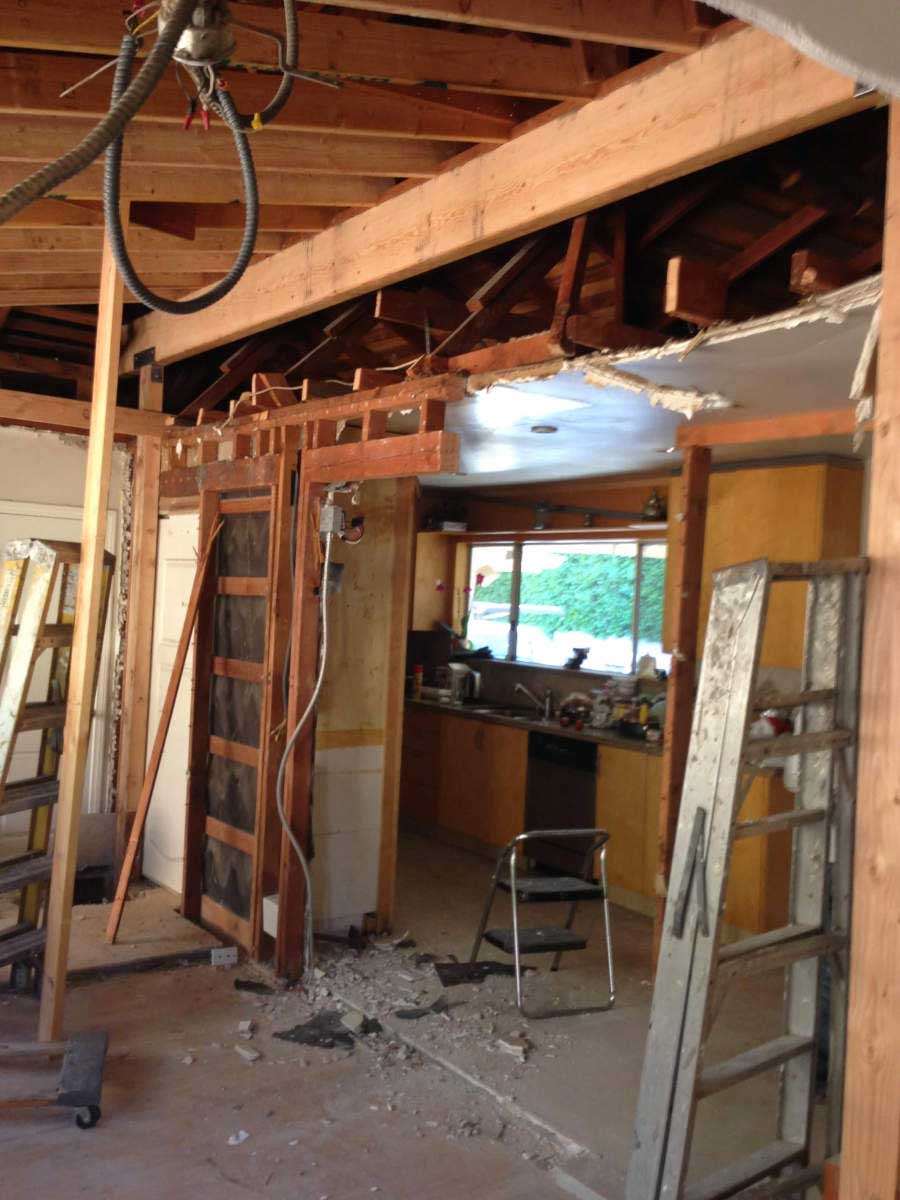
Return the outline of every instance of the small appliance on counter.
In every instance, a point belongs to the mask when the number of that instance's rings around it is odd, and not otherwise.
[[[448,667],[450,681],[451,703],[462,704],[469,700],[478,699],[480,695],[481,683],[481,673],[474,670],[465,663],[457,662],[449,662]]]

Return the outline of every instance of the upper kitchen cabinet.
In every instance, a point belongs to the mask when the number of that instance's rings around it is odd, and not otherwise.
[[[763,557],[775,560],[815,560],[859,554],[864,475],[861,465],[822,463],[714,471],[710,479],[701,592],[700,645],[702,651],[711,594],[713,572],[727,566]],[[761,660],[763,667],[800,668],[807,584],[781,585],[772,595]],[[671,650],[672,588],[671,572],[667,582],[667,600],[663,642]],[[680,502],[679,479],[673,478],[670,490],[670,514],[676,518]],[[674,518],[669,525],[670,550],[679,522]]]

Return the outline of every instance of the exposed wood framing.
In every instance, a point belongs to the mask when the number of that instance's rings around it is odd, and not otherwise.
[[[156,314],[141,320],[123,358],[123,370],[132,370],[134,353],[155,346],[157,362],[172,361],[354,297],[538,229],[877,103],[877,96],[855,97],[853,81],[799,55],[785,43],[755,29],[716,34],[707,46],[681,60],[619,76],[614,89],[554,121],[540,123],[518,137],[417,186],[400,191],[363,216],[355,216],[250,268],[241,284],[209,314],[186,323]],[[717,116],[727,109],[730,118],[726,132]]]
[[[132,506],[131,550],[122,687],[122,694],[125,698],[120,725],[116,796],[116,869],[121,869],[133,817],[137,809],[146,762],[151,674],[151,653],[156,579],[159,503],[159,482],[161,449],[159,437],[143,435],[138,437],[134,456]],[[147,366],[141,370],[139,399],[141,410],[161,412],[163,405],[163,370]]]
[[[85,480],[81,549],[64,734],[66,751],[61,760],[52,871],[47,912],[47,930],[38,1032],[40,1041],[58,1041],[62,1033],[72,905],[77,861],[78,837],[92,715],[94,687],[99,658],[97,646],[102,635],[99,619],[103,590],[103,567],[122,322],[123,285],[107,242],[103,254],[90,427]],[[123,226],[128,227],[127,205],[123,212]]]
[[[499,0],[396,0],[337,0],[339,6],[378,12],[535,33],[562,38],[687,53],[700,45],[702,35],[699,28],[687,20],[688,8],[681,0],[597,0],[587,5],[576,0]]]
[[[90,427],[92,407],[89,403],[9,389],[0,388],[0,421],[40,428],[44,427],[74,432],[87,432]],[[131,409],[116,407],[113,412],[114,432],[116,437],[159,436],[174,426],[173,418],[147,409]]]
[[[669,518],[678,522],[675,554],[668,566],[674,573],[674,608],[671,665],[668,685],[662,761],[657,872],[657,904],[654,933],[655,952],[660,944],[665,907],[665,896],[671,864],[690,738],[695,691],[700,600],[711,451],[704,447],[689,447],[685,452],[681,483],[680,511]]]
[[[458,466],[459,437],[439,431],[368,440],[344,445],[334,445],[335,421],[325,417],[311,426],[313,448],[302,452],[299,484],[290,671],[290,687],[287,728],[293,732],[312,695],[318,663],[321,551],[318,532],[318,514],[327,481],[376,478],[407,478],[454,469]],[[302,870],[287,835],[281,840],[278,923],[275,963],[278,974],[296,978],[302,966],[302,941],[305,888]],[[314,721],[309,721],[298,736],[287,763],[284,793],[286,819],[301,847],[308,847],[315,733]]]
[[[287,105],[278,116],[278,129],[341,136],[345,134],[452,141],[497,143],[506,140],[513,124],[512,117],[453,104],[453,93],[427,96],[415,91],[391,92],[385,87],[346,79],[339,91],[297,80]],[[59,94],[101,65],[103,60],[18,52],[0,53],[0,78],[7,86],[0,90],[0,111],[55,117],[63,115],[101,117],[108,111],[110,82],[102,75],[84,84],[67,98]],[[173,75],[167,75],[134,119],[140,123],[155,122],[181,126],[185,115],[185,96]],[[246,73],[233,84],[236,102],[243,111],[259,111],[268,103],[272,93],[271,75]]]
[[[692,447],[745,444],[772,441],[778,441],[834,435],[853,434],[858,427],[854,408],[793,413],[756,419],[705,423],[693,422],[683,425],[677,430],[675,444],[679,447]]]
[[[412,596],[416,530],[416,497],[418,486],[415,479],[398,480],[394,502],[392,583],[390,603],[390,621],[386,648],[387,664],[385,687],[385,737],[378,875],[377,911],[379,931],[389,930],[393,919],[396,887],[400,781],[403,746],[406,646]],[[442,426],[441,415],[431,410],[431,419]]]
[[[900,501],[900,101],[891,106],[883,299],[867,548],[871,566],[867,582],[859,741],[847,1063],[840,1186],[841,1200],[894,1200],[900,1174],[900,965],[897,917],[900,912],[900,606],[900,523],[897,518]]]
[[[592,84],[581,77],[576,58],[567,45],[530,41],[512,35],[506,38],[382,21],[361,16],[327,15],[306,9],[302,16],[303,66],[305,70],[377,81],[413,85],[439,79],[453,88],[560,99],[591,95]],[[23,10],[14,0],[1,0],[0,5],[0,45],[30,49],[60,50],[111,57],[118,54],[121,31],[120,9],[113,0],[86,0],[76,9],[56,17],[52,9],[32,5]],[[275,68],[278,53],[267,38],[242,38],[232,61],[239,66]],[[270,7],[241,4],[241,20],[283,36],[282,14]]]

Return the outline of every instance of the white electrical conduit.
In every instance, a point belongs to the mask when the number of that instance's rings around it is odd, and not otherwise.
[[[284,784],[287,762],[298,737],[312,715],[322,687],[326,667],[328,643],[328,595],[330,584],[329,576],[333,539],[334,535],[329,532],[326,537],[320,596],[321,604],[321,633],[319,670],[313,690],[306,708],[287,740],[279,766],[276,784],[276,801],[279,819],[303,870],[305,881],[305,896],[303,938],[303,960],[305,977],[309,977],[313,969],[314,949],[312,891],[312,880],[308,859],[286,817],[284,806]]]

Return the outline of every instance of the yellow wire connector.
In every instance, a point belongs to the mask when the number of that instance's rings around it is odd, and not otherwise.
[[[258,131],[264,127],[263,122],[261,118],[260,113],[256,112],[253,116],[251,123],[251,127],[254,131]]]

